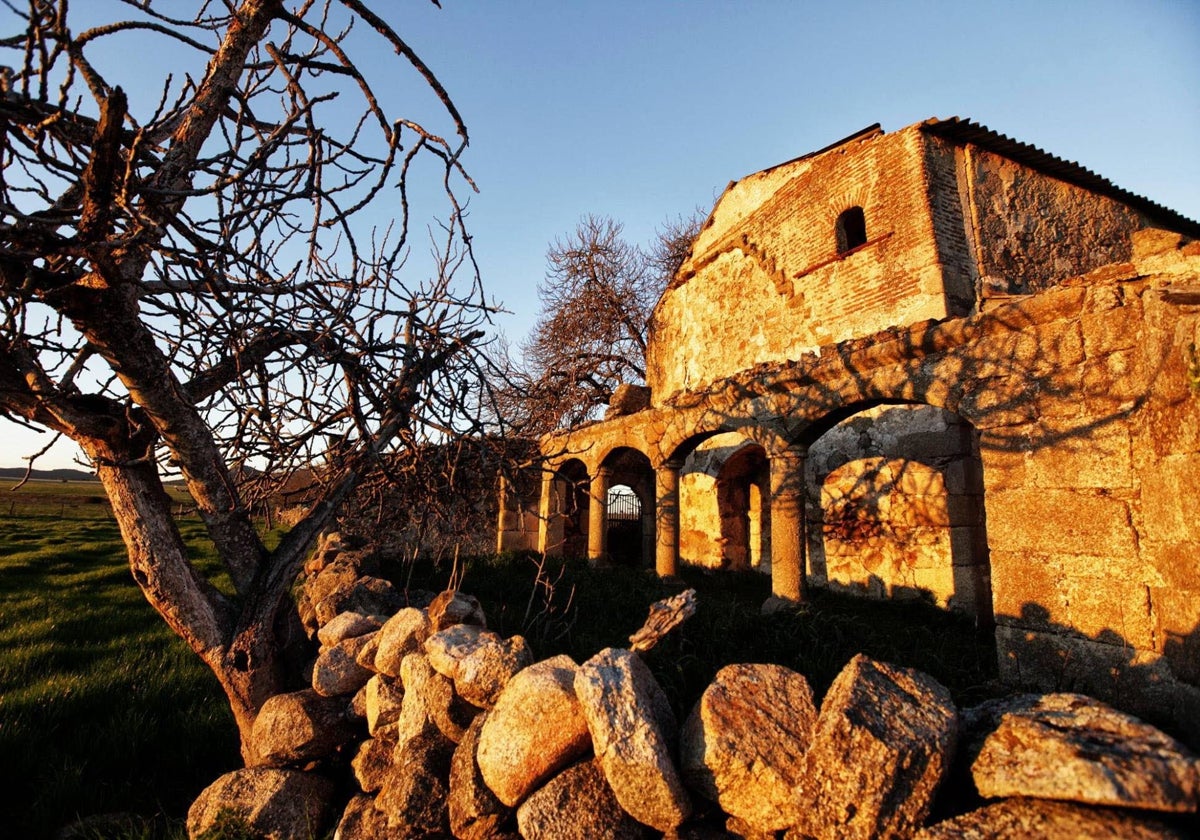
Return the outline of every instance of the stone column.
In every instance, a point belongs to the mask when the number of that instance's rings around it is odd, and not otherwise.
[[[588,558],[591,563],[595,564],[605,559],[607,550],[607,530],[606,526],[607,510],[607,498],[611,475],[611,469],[600,467],[590,482],[589,491],[590,502],[589,507]]]
[[[675,576],[678,572],[679,544],[679,496],[680,464],[668,461],[656,470],[656,572],[661,577]]]
[[[798,603],[804,599],[805,549],[804,518],[804,473],[806,449],[794,447],[772,455],[770,461],[771,570],[773,596]]]
[[[564,484],[551,469],[546,468],[542,474],[541,494],[539,508],[539,520],[538,551],[548,556],[561,556],[564,542],[563,502]]]
[[[509,509],[509,492],[507,479],[502,475],[499,480],[498,497],[498,508],[496,552],[501,554],[506,551],[509,541],[509,534],[512,529],[513,517]]]

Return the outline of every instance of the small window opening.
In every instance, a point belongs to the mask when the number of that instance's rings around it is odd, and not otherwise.
[[[867,238],[864,210],[860,207],[856,206],[843,211],[839,216],[836,223],[837,250],[839,254],[844,253],[866,244]]]

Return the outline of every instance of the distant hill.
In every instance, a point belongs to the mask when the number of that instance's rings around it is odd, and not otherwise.
[[[68,481],[98,481],[97,477],[92,473],[74,469],[64,468],[44,470],[34,469],[31,474],[31,478],[37,480]],[[24,477],[27,469],[20,467],[14,468],[0,468],[0,479],[14,479],[18,480]]]

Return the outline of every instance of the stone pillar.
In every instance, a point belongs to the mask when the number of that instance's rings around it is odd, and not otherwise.
[[[509,535],[513,527],[513,516],[509,508],[509,491],[507,479],[501,474],[499,481],[498,496],[498,511],[496,553],[504,553],[507,549],[509,542]]]
[[[563,483],[552,470],[546,468],[542,475],[541,494],[539,508],[539,520],[538,551],[548,556],[561,556],[564,542],[564,524],[562,511],[564,490]]]
[[[804,600],[805,549],[804,518],[804,473],[806,450],[798,446],[772,455],[770,459],[770,514],[772,591],[775,597],[789,601],[798,602]]]
[[[668,461],[656,470],[656,571],[659,577],[675,576],[678,572],[679,544],[679,494],[680,464]]]
[[[607,550],[607,530],[606,526],[607,510],[607,498],[611,475],[609,468],[600,467],[590,482],[589,499],[588,558],[591,564],[595,564],[605,559]]]

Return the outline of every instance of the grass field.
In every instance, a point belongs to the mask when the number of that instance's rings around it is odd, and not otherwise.
[[[169,629],[146,602],[130,576],[119,534],[98,484],[86,482],[32,482],[14,494],[0,495],[0,757],[0,811],[11,837],[49,837],[78,816],[102,813],[181,816],[195,794],[218,774],[239,764],[236,731],[216,679]],[[181,520],[181,528],[203,564],[216,562],[201,549],[201,524],[195,516]],[[178,832],[179,826],[159,819],[158,829]]]

